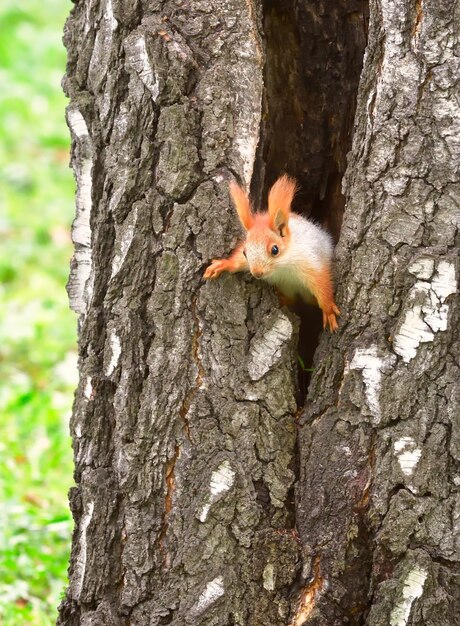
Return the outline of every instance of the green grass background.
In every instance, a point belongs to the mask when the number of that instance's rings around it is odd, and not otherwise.
[[[0,393],[0,624],[7,626],[55,624],[58,603],[65,587],[72,524],[67,502],[67,492],[72,482],[72,457],[68,426],[76,378],[76,316],[69,309],[65,289],[72,250],[69,234],[74,210],[74,179],[68,167],[69,135],[64,118],[66,100],[59,85],[65,70],[65,51],[62,44],[63,25],[72,5],[63,0],[2,0],[0,6]]]

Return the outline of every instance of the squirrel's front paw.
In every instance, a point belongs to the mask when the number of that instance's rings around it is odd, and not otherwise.
[[[217,260],[213,260],[206,270],[204,274],[204,278],[208,280],[218,278],[218,276],[226,270],[227,260],[225,259],[219,259]]]

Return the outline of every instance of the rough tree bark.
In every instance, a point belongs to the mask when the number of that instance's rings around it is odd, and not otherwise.
[[[303,590],[295,624],[368,624],[374,626],[443,626],[460,624],[460,424],[459,311],[457,293],[458,270],[460,121],[459,50],[460,4],[419,0],[415,2],[399,1],[371,2],[369,39],[359,90],[354,139],[345,184],[347,203],[337,255],[339,302],[343,311],[341,331],[336,338],[323,340],[316,356],[316,367],[300,432],[300,471],[296,517],[309,579]]]
[[[265,0],[87,0],[77,2],[66,26],[68,121],[73,137],[72,162],[77,181],[77,215],[73,229],[75,252],[68,289],[72,306],[80,315],[80,378],[71,425],[74,445],[76,486],[69,496],[75,523],[68,591],[57,623],[68,626],[191,624],[212,625],[455,624],[460,608],[458,592],[458,549],[460,430],[454,418],[458,407],[458,308],[452,300],[458,271],[454,245],[458,227],[458,92],[458,9],[438,0],[371,2],[368,46],[358,96],[354,141],[346,179],[347,207],[338,250],[338,293],[343,312],[338,336],[323,336],[316,357],[316,369],[302,416],[296,381],[297,317],[279,306],[270,288],[238,275],[204,285],[201,274],[209,259],[229,251],[239,235],[226,190],[226,180],[235,175],[259,198],[282,169],[298,177],[304,189],[295,208],[308,210],[338,234],[345,199],[340,192],[366,38],[367,6],[362,0],[310,2]]]

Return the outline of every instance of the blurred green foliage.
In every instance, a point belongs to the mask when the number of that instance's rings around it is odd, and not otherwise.
[[[72,481],[72,459],[68,423],[76,380],[76,317],[69,309],[65,289],[71,252],[70,225],[74,211],[74,180],[68,167],[69,135],[64,118],[66,100],[59,85],[65,69],[65,51],[62,44],[63,24],[72,6],[70,1],[2,0],[0,7],[0,270],[0,559],[0,623],[6,626],[55,624],[56,609],[65,586],[72,525],[67,503],[67,493]]]

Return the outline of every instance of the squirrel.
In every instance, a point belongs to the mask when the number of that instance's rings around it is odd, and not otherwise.
[[[214,259],[203,274],[206,280],[217,278],[222,272],[250,272],[255,278],[262,279],[273,285],[279,293],[281,304],[292,304],[298,296],[308,303],[316,301],[323,313],[323,328],[329,327],[331,332],[336,331],[338,327],[336,316],[340,314],[339,308],[335,305],[331,269],[333,249],[332,239],[326,231],[311,221],[291,211],[291,205],[297,189],[296,181],[284,174],[270,188],[268,196],[268,210],[262,213],[253,212],[250,200],[243,188],[233,181],[229,184],[229,190],[240,221],[246,232],[246,238],[235,249],[228,259]]]

